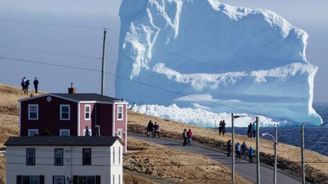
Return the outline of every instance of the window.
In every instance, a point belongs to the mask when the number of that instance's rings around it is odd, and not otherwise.
[[[70,105],[60,105],[60,120],[70,120]]]
[[[38,120],[39,116],[38,111],[38,104],[29,104],[28,107],[28,120]]]
[[[57,166],[62,166],[64,163],[63,164],[64,160],[64,152],[63,148],[55,148],[54,151],[54,165]]]
[[[31,166],[35,165],[35,148],[26,148],[26,165]]]
[[[112,153],[113,157],[113,164],[115,164],[115,147],[113,147],[112,149],[113,155]]]
[[[37,136],[38,134],[38,129],[28,129],[28,136]]]
[[[70,129],[60,129],[59,135],[62,136],[70,136]]]
[[[46,183],[43,181],[45,180],[43,175],[37,176],[39,175],[30,176],[26,176],[18,175],[16,179],[18,181],[15,183],[20,184],[42,184]]]
[[[121,140],[123,137],[123,129],[117,129],[116,133],[116,137],[117,135]]]
[[[73,183],[76,184],[100,184],[101,182],[101,177],[99,176],[73,176]]]
[[[123,120],[123,105],[118,105],[117,108],[117,119],[119,120]]]
[[[113,184],[115,184],[115,175],[113,175]]]
[[[90,110],[91,112],[91,106],[89,105],[85,105],[85,120],[90,120],[91,119],[91,115]]]
[[[53,176],[53,184],[65,184],[65,176]]]
[[[82,152],[83,150],[83,156],[82,165],[91,165],[91,148],[83,148]]]

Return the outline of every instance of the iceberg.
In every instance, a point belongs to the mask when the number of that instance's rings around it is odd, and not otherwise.
[[[319,125],[323,122],[321,118],[312,107],[314,80],[318,67],[311,64],[306,57],[306,49],[308,36],[306,32],[292,25],[285,19],[271,11],[259,9],[254,10],[242,7],[235,7],[213,0],[123,0],[120,9],[121,26],[119,56],[117,65],[115,87],[116,95],[129,101],[150,107],[159,111],[169,111],[165,107],[172,109],[184,109],[175,113],[166,113],[165,116],[175,117],[181,115],[181,120],[189,121],[187,116],[181,112],[193,110],[196,114],[201,109],[204,116],[208,115],[212,118],[224,117],[219,114],[233,112],[260,116],[273,121],[278,121],[287,126],[293,126],[304,122],[311,125]],[[211,113],[218,113],[217,117]]]

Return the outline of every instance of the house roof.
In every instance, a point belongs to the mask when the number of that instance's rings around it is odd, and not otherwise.
[[[72,94],[66,93],[51,93],[50,95],[58,96],[61,97],[71,99],[77,101],[96,101],[107,102],[124,101],[121,99],[114,98],[112,97],[104,96],[99,94],[93,93],[76,93]]]
[[[27,136],[21,137],[11,137],[6,141],[5,145],[8,146],[110,146],[114,144],[116,141],[122,142],[121,141],[118,137],[102,136]]]

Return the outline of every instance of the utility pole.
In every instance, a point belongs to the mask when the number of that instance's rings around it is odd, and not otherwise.
[[[104,70],[105,66],[105,55],[106,43],[106,39],[107,29],[104,29],[103,38],[103,43],[102,58],[102,62],[101,77],[101,95],[104,95],[104,84],[105,74]]]
[[[232,167],[231,165],[232,173],[232,183],[235,183],[235,148],[234,139],[235,135],[233,134],[235,134],[234,121],[234,115],[235,114],[231,113],[231,121],[232,125],[231,123],[232,129],[232,144],[231,142],[232,146]]]
[[[277,156],[277,152],[278,136],[278,124],[276,124],[275,127],[275,133],[274,148],[274,154],[275,158],[274,167],[274,178],[273,183],[276,184],[277,184],[277,163],[278,159]]]
[[[256,147],[257,163],[257,184],[260,184],[261,183],[260,178],[260,157],[259,142],[259,135],[260,137],[259,128],[259,119],[260,118],[256,117]]]
[[[304,122],[301,126],[301,160],[302,176],[302,184],[305,184],[306,182],[305,177],[305,173],[304,158]]]

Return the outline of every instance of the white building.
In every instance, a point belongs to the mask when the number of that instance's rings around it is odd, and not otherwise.
[[[38,136],[33,136],[29,137],[10,137],[6,143],[7,151],[6,155],[7,159],[7,183],[10,184],[123,184],[123,146],[119,139],[115,137],[95,136],[79,136],[66,137]]]

